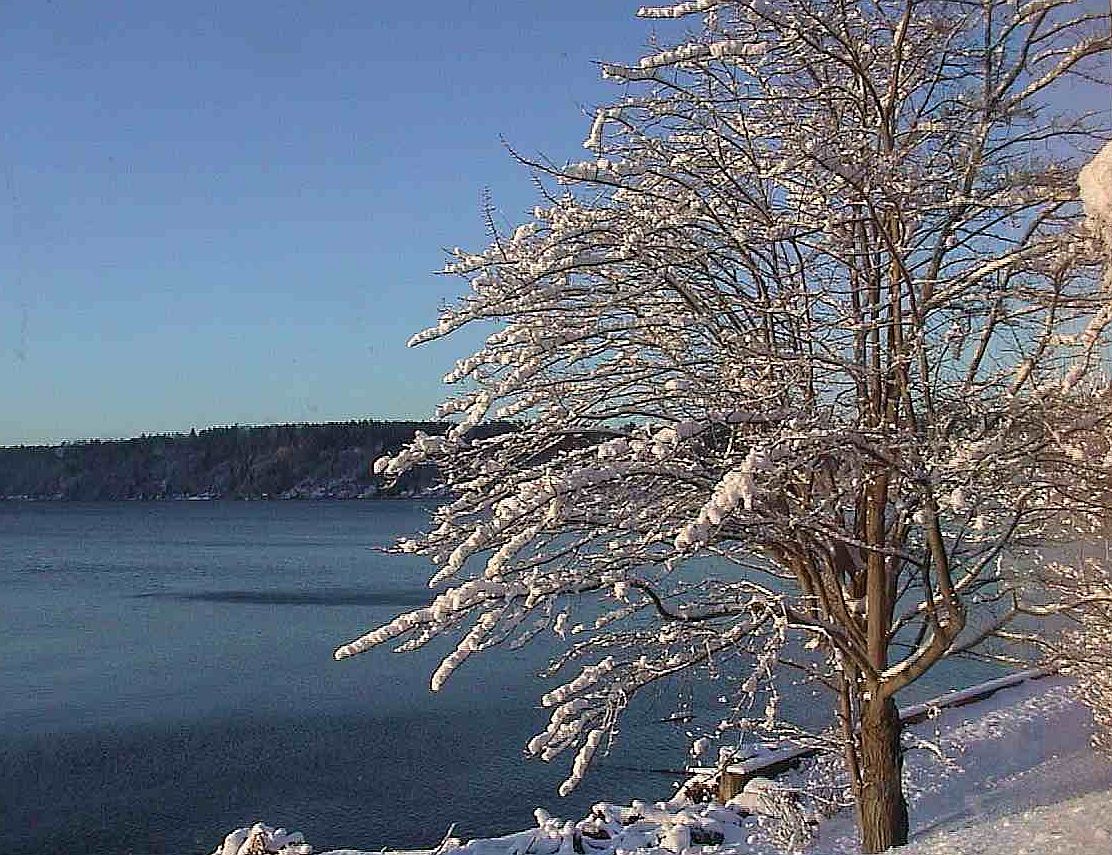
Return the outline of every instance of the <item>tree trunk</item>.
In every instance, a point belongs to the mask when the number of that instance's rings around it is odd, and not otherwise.
[[[902,788],[903,759],[900,744],[901,727],[898,710],[893,700],[889,698],[882,701],[866,701],[862,710],[860,741],[860,764],[862,783],[859,798],[858,811],[863,853],[877,853],[907,843],[909,830],[908,811]]]

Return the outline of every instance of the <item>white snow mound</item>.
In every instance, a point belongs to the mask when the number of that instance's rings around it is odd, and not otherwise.
[[[1078,179],[1081,198],[1087,220],[1105,244],[1106,248],[1112,253],[1112,142],[1108,142],[1081,170]]]
[[[289,832],[283,828],[274,828],[259,822],[250,827],[239,828],[226,836],[222,844],[213,851],[212,855],[280,855],[312,855],[312,847],[304,841],[303,836],[298,832]]]
[[[1038,807],[977,824],[965,825],[929,835],[899,851],[901,855],[1009,855],[1090,855],[1112,852],[1112,812],[1108,808],[1110,793],[1093,793],[1058,804]]]

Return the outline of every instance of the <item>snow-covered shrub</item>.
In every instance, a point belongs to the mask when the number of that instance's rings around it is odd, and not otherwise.
[[[455,855],[616,855],[638,851],[679,854],[693,851],[692,847],[714,846],[745,847],[760,845],[760,851],[769,851],[769,845],[781,851],[795,851],[811,839],[813,824],[807,821],[792,791],[769,780],[754,783],[749,801],[738,800],[727,805],[712,803],[698,804],[679,798],[666,802],[649,803],[637,800],[626,806],[603,803],[596,804],[588,816],[577,822],[563,820],[540,808],[535,811],[537,828],[499,837],[478,839],[461,845],[453,844],[449,850]]]
[[[252,826],[237,829],[226,836],[222,844],[213,851],[212,855],[312,855],[312,845],[306,844],[300,832],[290,832],[283,828],[274,828],[258,821]]]
[[[1074,622],[1057,636],[1057,646],[1052,645],[1052,653],[1062,664],[1065,671],[1076,678],[1079,698],[1092,710],[1095,725],[1093,744],[1099,749],[1112,754],[1112,571],[1106,550],[1103,561],[1091,555],[1074,563],[1052,563],[1049,569],[1050,584],[1059,592],[1063,612]],[[1104,281],[1107,293],[1104,315],[1112,314],[1112,141],[1108,141],[1080,171],[1078,181],[1087,224],[1103,250],[1105,257]],[[1105,481],[1105,534],[1112,519],[1112,481]],[[1112,455],[1112,431],[1108,431],[1101,446],[1091,448],[1090,457],[1100,451],[1107,461]]]
[[[755,816],[764,837],[785,852],[801,851],[814,838],[815,818],[807,815],[802,807],[799,792],[781,783],[756,776],[747,782],[740,793],[727,802],[727,807]]]
[[[1063,621],[1058,632],[1042,641],[1051,660],[1060,665],[1063,671],[1075,679],[1078,696],[1092,712],[1094,721],[1093,746],[1107,753],[1112,753],[1112,567],[1106,561],[1092,555],[1073,562],[1050,562],[1045,570],[1046,582],[1057,594],[1056,610],[1061,612]]]

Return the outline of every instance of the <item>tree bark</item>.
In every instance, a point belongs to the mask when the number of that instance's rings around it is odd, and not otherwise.
[[[908,811],[902,788],[903,757],[900,743],[901,725],[897,707],[891,698],[866,701],[861,715],[860,756],[861,791],[859,796],[858,811],[863,853],[877,853],[907,843],[909,830]]]

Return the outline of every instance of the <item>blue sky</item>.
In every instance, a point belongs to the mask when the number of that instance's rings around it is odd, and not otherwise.
[[[559,161],[581,156],[589,108],[613,95],[592,61],[635,58],[653,30],[626,0],[466,0],[190,3],[148,2],[15,2],[0,6],[0,195],[0,445],[129,435],[215,425],[378,417],[428,417],[444,391],[438,378],[471,341],[407,350],[405,338],[434,319],[437,304],[459,292],[462,283],[435,275],[449,246],[482,247],[481,192],[487,187],[508,220],[518,221],[535,200],[527,172],[510,159],[499,137],[526,154],[544,153]]]
[[[461,292],[462,282],[436,275],[447,247],[482,248],[481,195],[487,187],[508,225],[520,221],[536,200],[528,173],[503,149],[502,138],[524,154],[580,158],[592,108],[618,94],[600,79],[594,60],[635,60],[653,33],[653,24],[634,18],[637,0],[327,0],[30,2],[0,3],[0,437],[0,445],[177,431],[214,425],[429,416],[445,391],[438,378],[478,340],[476,336],[409,351],[403,344],[412,332],[434,322],[437,306]],[[1079,93],[1097,106],[1107,94]]]

